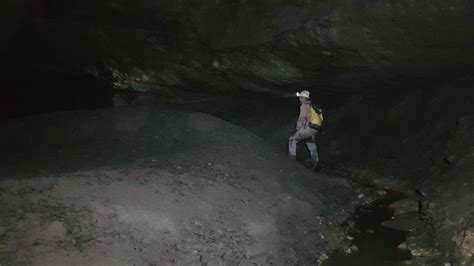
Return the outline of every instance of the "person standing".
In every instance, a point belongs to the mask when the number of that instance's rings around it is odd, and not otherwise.
[[[296,125],[296,131],[289,139],[289,154],[290,158],[296,160],[296,153],[298,142],[305,141],[310,153],[313,169],[317,167],[319,162],[319,157],[316,142],[316,135],[321,127],[323,119],[322,112],[317,112],[314,108],[312,103],[310,99],[310,91],[304,90],[295,94],[299,97],[300,107],[300,111],[298,119]]]

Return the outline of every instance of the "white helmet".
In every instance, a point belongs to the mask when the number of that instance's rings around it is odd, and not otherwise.
[[[310,92],[306,90],[302,90],[304,91],[298,92],[297,91],[296,96],[299,97],[304,97],[309,99],[310,97]]]

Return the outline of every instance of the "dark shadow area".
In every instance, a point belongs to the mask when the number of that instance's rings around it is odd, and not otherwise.
[[[371,204],[357,209],[354,216],[351,220],[353,226],[350,235],[354,237],[353,244],[344,251],[338,251],[329,255],[329,259],[323,263],[323,266],[336,266],[343,265],[364,266],[368,265],[389,266],[400,265],[401,263],[410,259],[412,254],[406,250],[401,250],[398,246],[406,240],[407,233],[402,231],[380,227],[382,222],[392,219],[394,211],[388,207],[392,203],[400,199],[400,195],[388,195],[382,199],[378,200]]]
[[[31,72],[26,69],[20,73],[10,73],[2,78],[2,86],[0,102],[0,119],[8,119],[44,113],[73,110],[94,109],[112,106],[112,90],[108,83],[86,76],[69,76],[62,73],[52,73],[47,71],[41,72]]]

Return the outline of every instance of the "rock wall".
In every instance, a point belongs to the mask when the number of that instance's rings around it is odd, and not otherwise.
[[[472,23],[473,7],[471,1],[414,1],[282,1],[269,0],[253,1],[147,1],[133,2],[116,0],[97,3],[89,1],[71,1],[66,4],[52,0],[19,4],[15,2],[6,3],[3,19],[8,26],[2,51],[8,55],[6,71],[15,74],[41,70],[61,74],[96,77],[109,82],[115,89],[155,93],[172,97],[196,97],[197,92],[205,94],[252,91],[278,94],[304,86],[317,89],[318,93],[335,95],[374,90],[385,87],[404,87],[407,80],[430,78],[435,79],[466,74],[472,67],[474,37]]]

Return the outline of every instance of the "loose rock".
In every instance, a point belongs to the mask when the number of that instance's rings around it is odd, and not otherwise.
[[[418,212],[419,208],[419,203],[417,200],[411,199],[403,199],[398,201],[397,201],[389,205],[389,209],[390,208],[394,210],[394,215],[397,216],[405,213],[414,212]]]
[[[407,232],[412,232],[422,228],[425,226],[424,222],[420,220],[418,214],[408,213],[395,217],[392,219],[381,223],[381,226],[386,228]]]
[[[350,250],[354,253],[360,251],[360,250],[356,245],[352,245],[350,248]]]
[[[399,249],[404,250],[408,250],[408,247],[406,243],[404,243],[406,242],[402,243],[399,245],[398,246]]]

